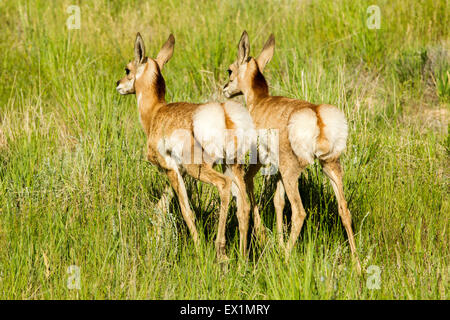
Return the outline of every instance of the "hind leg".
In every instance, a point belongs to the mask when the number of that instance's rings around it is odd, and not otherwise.
[[[291,205],[292,214],[291,223],[291,232],[286,247],[286,254],[289,255],[297,240],[306,217],[306,212],[303,206],[298,187],[298,180],[300,175],[305,168],[307,163],[298,158],[293,155],[284,154],[282,159],[280,157],[280,168],[279,168],[283,184],[285,191]]]
[[[344,196],[343,185],[343,174],[339,159],[329,161],[321,161],[321,164],[325,173],[329,178],[335,194],[338,204],[338,211],[347,234],[349,242],[352,255],[356,263],[356,267],[359,274],[361,273],[361,268],[356,248],[352,227],[351,214],[347,207],[347,203]]]
[[[252,211],[254,222],[254,226],[256,234],[260,241],[264,241],[265,237],[265,230],[259,213],[259,209],[256,203],[254,192],[254,178],[257,173],[261,168],[261,164],[251,164],[247,172],[246,173],[244,178],[248,195],[250,202],[250,210]]]
[[[283,211],[285,204],[285,191],[283,183],[281,178],[278,178],[277,183],[276,190],[274,196],[274,204],[276,215],[276,223],[278,240],[280,247],[284,248],[284,241],[283,218]]]
[[[236,197],[237,205],[237,216],[239,225],[240,239],[240,251],[243,256],[246,256],[247,252],[247,239],[249,223],[250,211],[250,206],[247,197],[246,186],[244,180],[244,174],[245,174],[243,166],[239,164],[235,164],[229,166],[225,172],[226,175],[232,177],[233,181],[232,190],[232,194]]]
[[[230,178],[214,170],[211,164],[203,164],[201,165],[186,165],[184,166],[188,174],[197,179],[203,182],[209,183],[217,187],[221,201],[219,216],[219,221],[216,242],[217,259],[220,261],[228,259],[226,255],[226,246],[225,230],[230,197],[232,182]]]

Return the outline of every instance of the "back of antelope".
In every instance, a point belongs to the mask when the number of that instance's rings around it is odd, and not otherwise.
[[[237,200],[237,213],[239,224],[241,253],[246,254],[249,206],[246,196],[243,167],[236,159],[237,155],[245,153],[251,146],[237,131],[243,132],[254,127],[252,120],[246,108],[235,102],[197,104],[185,102],[167,103],[165,99],[166,86],[161,71],[173,53],[175,40],[172,34],[163,46],[155,59],[146,56],[144,42],[139,32],[136,37],[134,50],[135,58],[125,66],[126,75],[117,82],[117,91],[121,94],[136,94],[140,120],[147,137],[147,159],[166,173],[179,201],[182,214],[196,245],[198,244],[198,233],[195,224],[195,218],[190,208],[188,197],[183,178],[186,173],[203,182],[209,183],[217,187],[221,201],[216,246],[218,260],[226,259],[225,248],[225,226],[232,187]],[[225,175],[213,169],[214,162],[227,159]],[[236,145],[231,153],[225,145],[226,138],[231,136]],[[170,194],[170,187],[164,192]],[[196,157],[200,151],[200,158]]]
[[[277,181],[277,187],[274,198],[275,207],[277,218],[277,229],[280,245],[284,246],[283,229],[283,211],[286,194],[291,204],[292,212],[292,224],[290,236],[286,248],[287,255],[291,251],[301,230],[306,214],[300,196],[298,188],[298,178],[302,171],[317,158],[330,181],[338,202],[338,210],[348,236],[351,251],[356,263],[357,269],[360,273],[360,266],[351,225],[351,215],[347,207],[343,189],[343,173],[339,159],[346,146],[348,131],[347,121],[344,113],[334,106],[326,104],[315,104],[305,101],[279,96],[271,96],[268,89],[268,85],[262,73],[265,67],[274,54],[275,38],[271,35],[257,58],[251,58],[248,34],[244,31],[238,45],[238,56],[236,61],[228,67],[229,81],[224,87],[223,91],[225,96],[229,98],[243,94],[246,103],[257,129],[275,129],[279,131],[279,167],[280,175]],[[253,192],[253,178],[261,166],[260,163],[252,166],[246,175],[245,179],[249,193]],[[254,196],[250,196],[255,222],[261,221],[254,200]],[[256,225],[256,230],[263,230],[261,226]]]

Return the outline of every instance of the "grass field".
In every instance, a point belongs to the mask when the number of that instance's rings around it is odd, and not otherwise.
[[[335,1],[195,1],[0,1],[0,187],[0,299],[449,299],[449,159],[450,145],[448,124],[450,99],[449,4],[447,0]],[[225,269],[216,263],[214,245],[219,197],[212,187],[188,180],[188,190],[203,238],[200,253],[196,253],[176,201],[170,203],[170,212],[165,212],[163,234],[157,238],[155,205],[168,181],[166,177],[145,161],[145,136],[139,122],[135,96],[119,96],[114,83],[124,75],[124,66],[132,57],[136,31],[142,32],[148,53],[154,56],[172,31],[176,39],[175,54],[163,71],[167,86],[166,101],[192,101],[225,100],[219,90],[226,81],[228,65],[235,59],[239,38],[244,28],[249,32],[253,56],[258,53],[271,31],[276,37],[275,55],[265,72],[272,93],[311,101],[332,103],[346,112],[350,127],[348,149],[342,160],[345,172],[345,190],[353,220],[357,245],[364,272],[360,278],[353,270],[345,231],[338,215],[335,197],[318,164],[311,166],[300,180],[301,194],[308,216],[292,258],[286,262],[274,236],[273,182],[257,176],[257,196],[270,238],[265,245],[252,247],[248,262],[239,256],[236,209],[233,203],[227,224],[227,251],[231,260]],[[380,29],[370,29],[367,23],[369,5],[380,7]],[[68,29],[66,23],[76,12],[66,12],[70,5],[80,6],[80,29]],[[287,205],[285,218],[288,226],[290,209]]]

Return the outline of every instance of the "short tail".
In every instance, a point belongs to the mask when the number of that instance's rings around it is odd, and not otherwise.
[[[242,160],[241,157],[243,157],[251,150],[253,146],[256,146],[257,137],[254,124],[249,112],[244,106],[238,103],[231,101],[226,101],[223,105],[226,121],[227,129],[231,130],[230,132],[234,138],[234,142],[236,150],[236,157],[238,160]]]
[[[240,162],[245,159],[245,155],[252,147],[256,142],[256,133],[252,119],[247,109],[240,104],[232,101],[228,101],[222,104],[216,103],[209,103],[202,106],[195,113],[193,119],[193,127],[194,135],[209,156],[216,160],[221,159],[226,159],[227,163],[235,163],[236,160]]]
[[[348,134],[348,126],[344,113],[334,106],[328,105],[320,105],[315,110],[311,108],[305,108],[298,111],[291,115],[288,126],[289,141],[294,152],[299,158],[303,159],[308,163],[312,163],[315,158],[323,160],[339,157],[346,147],[346,143]]]

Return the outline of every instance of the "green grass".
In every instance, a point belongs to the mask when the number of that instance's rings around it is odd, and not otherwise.
[[[2,28],[0,40],[0,299],[405,299],[449,299],[449,128],[449,13],[447,0],[401,1],[218,1],[37,1],[0,1]],[[340,221],[333,193],[318,164],[310,167],[300,181],[301,197],[309,215],[291,259],[286,262],[271,233],[265,246],[253,246],[248,263],[239,256],[234,204],[230,211],[227,232],[227,250],[232,260],[224,269],[215,262],[214,243],[219,199],[215,189],[189,180],[189,193],[203,239],[201,250],[196,254],[176,201],[172,201],[160,239],[157,235],[155,204],[168,182],[165,176],[145,161],[145,138],[138,119],[135,97],[119,96],[114,83],[123,76],[125,63],[132,59],[135,33],[142,32],[148,53],[154,56],[171,31],[177,37],[174,56],[163,71],[168,87],[167,100],[201,102],[220,99],[220,87],[225,83],[227,66],[235,59],[237,45],[242,29],[248,30],[254,56],[272,31],[276,37],[275,56],[265,71],[272,93],[336,105],[346,113],[350,126],[348,149],[343,158],[345,185],[364,274],[359,278],[352,267],[346,235]],[[265,225],[274,232],[273,183],[257,176],[257,193]],[[77,3],[81,9],[81,30],[67,30],[67,6]],[[367,6],[374,4],[381,8],[381,29],[367,29]],[[67,288],[70,265],[80,267],[80,290]],[[376,275],[367,273],[370,265],[381,268],[379,290],[368,286]],[[290,207],[285,209],[288,224]]]

